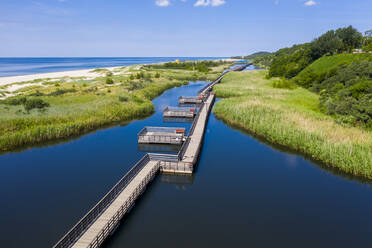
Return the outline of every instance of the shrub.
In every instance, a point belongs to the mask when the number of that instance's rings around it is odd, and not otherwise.
[[[136,79],[140,79],[145,77],[144,73],[142,72],[140,72],[136,74]]]
[[[122,102],[126,102],[130,99],[126,96],[119,96],[119,101]]]
[[[27,112],[35,108],[42,109],[50,106],[49,103],[46,102],[41,99],[26,99],[28,100],[24,103],[24,107]]]
[[[106,77],[109,77],[113,76],[113,73],[110,71],[109,71],[106,73]]]
[[[106,79],[106,84],[114,84],[114,80],[113,82],[112,78],[108,77]]]
[[[158,72],[155,74],[155,78],[160,78],[160,73]]]
[[[137,90],[144,88],[144,85],[140,82],[129,82],[129,88],[128,88],[130,91]]]

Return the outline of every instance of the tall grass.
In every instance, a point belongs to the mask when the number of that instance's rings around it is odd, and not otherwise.
[[[43,109],[34,109],[27,112],[23,105],[12,105],[7,102],[12,100],[0,101],[0,152],[9,151],[23,146],[80,135],[99,128],[119,122],[143,118],[152,114],[154,110],[151,100],[160,95],[166,90],[177,86],[181,86],[184,82],[178,80],[178,77],[193,77],[195,73],[191,71],[184,71],[180,73],[176,70],[161,70],[161,76],[151,78],[157,71],[147,70],[146,78],[135,79],[131,80],[127,73],[119,75],[111,75],[112,83],[107,84],[105,76],[87,80],[81,79],[65,81],[57,84],[45,84],[45,87],[24,90],[17,98],[26,97],[31,99],[37,95],[38,99],[47,102],[50,106]],[[216,72],[198,73],[197,76],[213,77]],[[140,69],[132,72],[134,76]],[[132,87],[138,84],[142,87]],[[106,73],[106,69],[101,71]]]
[[[321,113],[318,107],[318,96],[302,88],[291,89],[293,90],[273,88],[273,79],[265,79],[265,71],[231,72],[223,79],[222,84],[216,86],[215,90],[218,97],[228,97],[217,103],[214,110],[215,115],[233,125],[238,126],[250,132],[265,138],[270,142],[286,146],[301,153],[308,155],[329,165],[336,167],[345,172],[364,177],[372,178],[372,133],[361,129],[339,125],[330,117]]]

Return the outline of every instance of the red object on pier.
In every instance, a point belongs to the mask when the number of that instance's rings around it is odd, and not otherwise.
[[[176,129],[176,133],[185,133],[185,129],[183,128],[179,128],[181,129]]]

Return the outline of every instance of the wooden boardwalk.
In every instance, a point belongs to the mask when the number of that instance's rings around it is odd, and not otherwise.
[[[119,224],[123,216],[130,211],[138,197],[143,193],[147,185],[155,176],[159,171],[178,174],[190,174],[194,171],[201,149],[207,122],[216,96],[210,92],[215,84],[219,83],[228,70],[224,72],[221,76],[198,92],[198,97],[203,99],[199,112],[197,114],[189,131],[188,137],[182,146],[178,155],[160,154],[146,154],[93,208],[59,241],[53,248],[93,248],[100,247],[104,241],[115,229]],[[249,65],[245,65],[232,69],[235,71],[243,70]]]
[[[207,120],[208,122],[209,115],[215,99],[215,95],[211,94],[210,94],[205,102],[203,107],[200,111],[199,117],[195,125],[192,135],[187,138],[190,140],[188,145],[182,158],[180,158],[183,163],[187,163],[190,164],[195,165],[196,162],[200,152],[205,131]]]
[[[155,175],[158,172],[160,163],[157,161],[149,161],[142,169],[124,189],[117,197],[109,206],[94,222],[77,241],[72,247],[75,248],[99,247],[108,235],[116,228],[120,221],[123,216],[130,210],[138,196],[144,191],[147,184]]]

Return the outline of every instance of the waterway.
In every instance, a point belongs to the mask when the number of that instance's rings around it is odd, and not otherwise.
[[[245,133],[230,127],[211,115],[207,128],[202,153],[196,173],[192,177],[159,175],[153,182],[122,224],[106,243],[105,247],[264,247],[369,247],[372,234],[372,189],[370,181],[364,181],[328,169],[322,165],[281,148],[272,146]],[[20,152],[0,155],[0,233],[1,247],[50,247],[76,223],[145,153],[137,148],[137,133],[145,126],[162,126],[189,127],[190,123],[162,123],[162,110],[168,105],[176,106],[179,95],[193,95],[206,84],[199,81],[183,87],[171,89],[153,101],[156,107],[156,113],[147,119],[132,122],[128,124],[97,131],[74,140],[39,148],[33,148]]]

